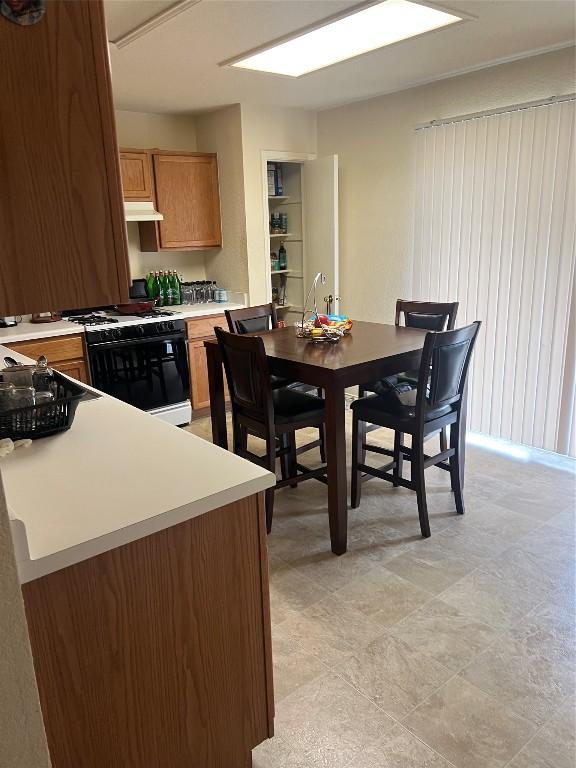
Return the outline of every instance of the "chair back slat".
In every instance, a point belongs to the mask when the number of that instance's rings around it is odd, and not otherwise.
[[[441,332],[429,332],[426,336],[420,365],[417,401],[417,418],[423,415],[424,410],[457,403],[461,401],[470,362],[476,338],[481,324],[479,320],[470,325],[459,329]]]
[[[278,323],[276,309],[272,303],[271,303],[233,310],[226,310],[225,314],[228,325],[229,331],[237,334],[258,333],[267,331],[278,327]]]
[[[443,303],[437,302],[410,301],[399,299],[396,304],[395,324],[400,326],[403,315],[404,326],[440,332],[454,329],[456,317],[459,304],[458,302]]]
[[[262,337],[225,332],[222,328],[215,328],[216,336],[220,347],[233,409],[235,412],[267,425],[273,422],[273,400],[267,361]]]

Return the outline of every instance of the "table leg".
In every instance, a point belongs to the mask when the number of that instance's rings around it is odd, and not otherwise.
[[[222,365],[222,361],[218,345],[213,343],[206,343],[205,348],[207,361],[208,381],[209,385],[210,405],[213,443],[225,449],[228,449],[228,441],[227,436],[223,370]]]
[[[346,552],[347,546],[347,483],[346,460],[345,407],[344,388],[338,384],[325,386],[326,444],[328,492],[328,506],[331,546],[333,553],[340,555]]]

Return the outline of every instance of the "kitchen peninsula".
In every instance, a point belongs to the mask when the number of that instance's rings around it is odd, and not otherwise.
[[[232,454],[106,395],[80,403],[71,430],[15,451],[1,463],[44,720],[54,768],[110,768],[121,765],[181,768],[246,768],[251,765],[251,749],[272,734],[273,710],[266,538],[262,515],[261,492],[275,483],[272,474]],[[0,357],[10,352],[0,346]]]

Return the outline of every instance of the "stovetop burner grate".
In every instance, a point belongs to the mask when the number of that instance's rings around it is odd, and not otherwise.
[[[90,326],[108,324],[114,324],[118,322],[119,319],[103,315],[90,314],[86,315],[69,316],[67,319],[72,322],[76,323],[80,325]]]

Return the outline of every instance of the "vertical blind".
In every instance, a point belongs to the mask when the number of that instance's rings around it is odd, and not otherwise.
[[[478,319],[483,321],[471,369],[469,426],[473,430],[531,446],[576,455],[576,429],[574,425],[575,376],[574,291],[576,212],[574,142],[575,100],[516,109],[417,129],[416,184],[413,281],[415,298],[460,302],[457,325],[463,325]]]

